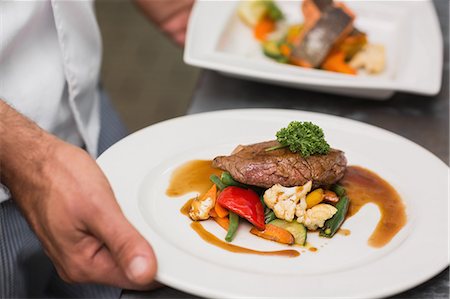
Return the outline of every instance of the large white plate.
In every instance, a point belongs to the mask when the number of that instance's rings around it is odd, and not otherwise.
[[[232,110],[199,114],[177,118],[148,127],[125,138],[106,151],[98,160],[112,186],[118,201],[126,216],[131,222],[153,246],[159,263],[157,279],[166,285],[202,296],[222,298],[235,297],[379,297],[397,293],[417,285],[437,274],[448,265],[448,166],[421,147],[404,138],[384,130],[358,122],[333,116],[298,111],[258,109],[254,110]],[[381,249],[368,247],[367,241],[379,218],[379,211],[373,206],[367,205],[356,215],[345,222],[345,227],[351,230],[351,236],[338,235],[329,241],[310,234],[308,240],[319,249],[317,253],[306,251],[297,258],[272,257],[232,253],[206,243],[189,226],[190,220],[178,211],[193,194],[176,198],[168,198],[165,194],[172,171],[178,166],[192,159],[211,159],[217,155],[229,154],[236,145],[273,139],[275,132],[293,120],[311,121],[322,127],[330,144],[345,151],[349,164],[363,166],[376,172],[392,184],[400,194],[407,207],[408,223],[390,243]],[[249,225],[240,225],[235,244],[259,250],[285,250],[287,246],[260,239],[248,233]],[[205,225],[206,229],[223,239],[225,231],[209,220]]]
[[[443,59],[443,43],[438,20],[431,0],[405,1],[365,1],[346,1],[347,5],[357,14],[356,27],[367,33],[371,42],[385,45],[387,56],[386,70],[379,75],[367,75],[361,74],[354,76],[281,64],[273,61],[262,54],[259,43],[254,39],[250,30],[239,19],[236,14],[237,1],[196,1],[189,23],[184,59],[188,64],[218,71],[235,76],[306,89],[364,97],[383,99],[389,98],[395,91],[404,91],[428,95],[435,95],[440,91]],[[285,13],[289,23],[301,22],[300,1],[277,1]]]

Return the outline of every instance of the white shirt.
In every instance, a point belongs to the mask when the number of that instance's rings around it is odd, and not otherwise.
[[[98,82],[101,59],[101,40],[92,1],[0,1],[0,97],[21,113],[34,121],[42,128],[75,145],[85,145],[89,153],[94,157],[97,152],[97,145],[100,126]],[[6,198],[0,187],[0,202]]]

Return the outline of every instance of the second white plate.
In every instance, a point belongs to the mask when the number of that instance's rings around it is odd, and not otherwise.
[[[385,46],[387,54],[386,70],[382,74],[370,76],[361,74],[353,76],[277,63],[263,55],[259,44],[253,37],[250,29],[241,23],[236,14],[237,1],[197,1],[192,12],[189,24],[184,59],[188,64],[218,71],[234,76],[283,85],[326,92],[379,99],[387,99],[396,91],[403,91],[427,95],[435,95],[440,91],[443,59],[443,43],[438,20],[432,2],[428,0],[417,1],[348,1],[347,5],[356,13],[356,26],[367,34],[371,43],[380,43]],[[301,22],[301,1],[277,1],[290,23]]]

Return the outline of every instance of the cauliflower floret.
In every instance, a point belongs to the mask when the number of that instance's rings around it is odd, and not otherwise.
[[[214,207],[215,203],[215,202],[211,197],[207,197],[207,198],[201,200],[197,197],[192,201],[191,206],[189,213],[190,218],[195,221],[200,220],[205,220],[209,218],[209,214],[210,210]]]
[[[297,203],[302,199],[304,200],[305,196],[311,189],[312,185],[312,181],[308,181],[305,185],[301,186],[291,187],[284,187],[279,184],[274,185],[265,192],[263,197],[265,202],[267,206],[273,210],[277,218],[286,220],[287,221],[292,221],[295,215],[296,207]]]
[[[365,68],[367,72],[372,74],[379,73],[384,70],[385,62],[385,50],[383,45],[368,44],[364,49],[356,54],[349,63],[351,67],[356,68]]]
[[[296,211],[297,221],[303,224],[310,230],[315,230],[318,228],[322,228],[326,220],[332,218],[337,211],[337,210],[334,206],[327,204],[318,204],[311,208],[306,210],[306,200],[303,207],[301,203],[297,206]]]
[[[277,218],[281,219],[285,219],[287,221],[292,221],[295,215],[295,210],[296,204],[294,201],[290,200],[282,200],[275,204],[273,210]]]

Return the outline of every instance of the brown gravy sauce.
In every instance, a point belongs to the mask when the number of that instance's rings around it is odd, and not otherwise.
[[[197,232],[197,233],[202,239],[211,244],[231,252],[250,254],[263,255],[273,256],[296,257],[300,255],[299,251],[293,250],[267,251],[260,251],[246,248],[234,245],[221,240],[206,230],[201,223],[197,221],[193,221],[191,224],[192,229]]]
[[[352,233],[351,232],[349,229],[341,228],[336,232],[339,234],[344,236],[348,236]]]
[[[191,198],[193,199],[190,199],[184,204],[180,210],[181,213],[186,216],[189,217],[189,213],[192,201],[196,198]]]
[[[400,230],[406,223],[407,218],[404,204],[396,190],[387,182],[373,172],[362,167],[356,166],[348,166],[344,177],[340,182],[345,188],[350,201],[350,205],[348,214],[348,218],[354,215],[367,203],[373,203],[377,205],[381,213],[381,217],[376,227],[368,241],[369,246],[380,248],[387,244]]]
[[[170,197],[177,197],[192,192],[198,192],[201,194],[206,193],[212,184],[209,178],[212,174],[221,175],[222,171],[212,167],[212,160],[193,160],[187,162],[176,169],[172,174],[168,189],[166,190],[166,194]]]

